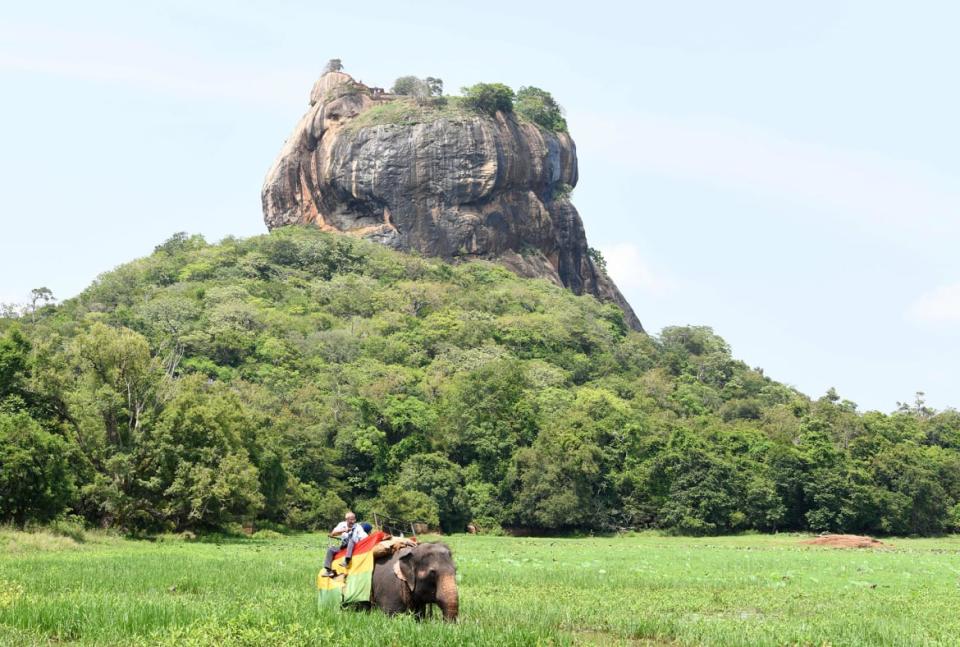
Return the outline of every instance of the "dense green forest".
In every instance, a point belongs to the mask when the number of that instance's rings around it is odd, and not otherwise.
[[[82,294],[59,305],[40,305],[0,319],[0,519],[20,524],[82,516],[87,523],[138,532],[214,529],[252,521],[304,528],[328,526],[350,505],[363,515],[376,510],[461,531],[471,520],[482,529],[599,530],[658,527],[693,534],[806,529],[898,534],[931,534],[960,529],[960,413],[930,411],[920,399],[891,414],[859,411],[832,391],[815,401],[733,358],[727,344],[707,327],[670,327],[653,337],[628,330],[618,309],[541,281],[520,279],[493,263],[475,262],[454,266],[308,228],[284,228],[268,235],[210,245],[198,236],[175,235],[149,256],[104,274]]]

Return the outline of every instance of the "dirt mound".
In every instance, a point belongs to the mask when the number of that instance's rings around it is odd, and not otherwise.
[[[864,536],[844,534],[826,534],[810,539],[802,541],[801,544],[840,548],[878,548],[885,547],[888,545],[876,539]]]

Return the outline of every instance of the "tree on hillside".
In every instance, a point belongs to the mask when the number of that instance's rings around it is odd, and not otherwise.
[[[323,72],[327,73],[334,72],[339,72],[343,70],[343,65],[341,59],[337,58],[333,58],[328,61]]]
[[[391,90],[393,94],[408,96],[426,95],[427,89],[424,83],[417,76],[407,75],[396,79]]]
[[[146,417],[160,405],[163,370],[160,363],[151,356],[148,341],[141,335],[127,328],[116,328],[97,322],[75,338],[70,349],[70,363],[80,378],[70,397],[79,419],[90,426],[90,434],[97,435],[96,426],[103,431],[108,444],[117,447],[126,447],[130,445]]]
[[[9,397],[17,396],[22,397],[28,376],[28,365],[31,343],[19,327],[15,326],[0,337],[0,404]]]
[[[426,77],[424,80],[428,88],[430,96],[439,96],[443,94],[443,83],[442,79],[433,77]]]
[[[549,428],[542,430],[531,447],[520,449],[514,457],[520,485],[514,504],[514,516],[521,525],[553,529],[565,528],[604,527],[607,513],[600,504],[598,493],[603,490],[602,449],[583,431],[566,428]]]
[[[53,295],[52,291],[46,287],[41,287],[31,290],[30,302],[31,320],[36,321],[36,313],[38,309],[38,302],[42,302],[44,306],[56,300]]]
[[[429,496],[437,503],[441,528],[447,532],[462,532],[471,518],[468,502],[463,492],[463,477],[461,468],[439,453],[413,455],[405,461],[400,471],[397,484],[405,489],[418,490]]]
[[[605,258],[600,249],[592,247],[588,247],[588,256],[597,268],[604,272],[607,270],[607,263]]]
[[[0,319],[16,319],[22,316],[26,309],[25,307],[20,304],[9,302],[0,302]]]
[[[422,492],[405,488],[395,484],[389,484],[382,488],[375,499],[369,500],[357,508],[361,513],[369,515],[375,512],[394,519],[424,523],[435,529],[440,523],[439,509],[437,503],[430,497]]]
[[[66,442],[58,436],[47,432],[32,418],[24,412],[10,414],[0,410],[0,520],[11,520],[19,525],[32,521],[49,521],[62,512],[71,502],[74,484],[68,461],[70,451]]]
[[[925,419],[930,417],[936,414],[936,410],[926,406],[925,393],[921,391],[915,392],[914,403],[897,402],[898,412],[908,413],[918,418]]]
[[[484,478],[492,482],[499,482],[507,468],[509,455],[519,447],[529,445],[536,433],[536,425],[531,404],[527,397],[528,382],[521,365],[512,361],[497,361],[482,366],[473,371],[463,373],[446,385],[439,406],[440,415],[437,426],[439,441],[453,459],[460,464],[475,463]]]
[[[169,254],[173,254],[188,249],[187,244],[190,239],[189,233],[181,231],[173,234],[163,243],[154,247],[154,252],[165,252]]]

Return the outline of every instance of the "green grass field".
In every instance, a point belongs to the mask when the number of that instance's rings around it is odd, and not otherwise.
[[[797,535],[756,536],[692,539],[649,534],[611,538],[541,539],[459,536],[447,538],[459,565],[462,621],[452,627],[435,620],[419,624],[407,617],[390,619],[378,613],[318,612],[312,585],[327,539],[312,535],[221,543],[132,541],[91,533],[84,544],[42,533],[31,535],[0,529],[0,644],[288,645],[327,644],[345,640],[354,645],[543,644],[760,645],[960,645],[960,538],[891,540],[889,550],[840,550],[801,546]]]

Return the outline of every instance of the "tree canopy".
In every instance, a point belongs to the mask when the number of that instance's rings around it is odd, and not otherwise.
[[[518,278],[500,266],[482,262],[450,265],[310,228],[287,227],[267,235],[208,244],[200,237],[177,233],[151,254],[106,273],[76,298],[0,319],[0,520],[20,524],[71,514],[131,532],[225,528],[242,522],[267,521],[300,528],[319,528],[340,519],[347,505],[364,514],[376,511],[459,531],[471,520],[485,530],[517,525],[538,530],[660,528],[698,535],[754,529],[933,534],[960,529],[960,413],[927,408],[920,398],[890,414],[860,411],[833,391],[814,400],[735,359],[728,344],[706,326],[668,327],[655,337],[627,330],[620,309],[541,281]]]
[[[563,110],[550,93],[537,87],[522,87],[517,91],[514,105],[516,112],[544,128],[557,132],[566,132],[568,127],[563,116]]]
[[[462,88],[465,105],[470,109],[492,116],[498,112],[509,113],[513,112],[514,93],[511,88],[501,83],[478,83],[471,86]]]
[[[443,83],[442,79],[432,77],[428,77],[421,79],[415,76],[403,76],[396,79],[391,90],[394,94],[412,96],[421,99],[430,97],[443,95]]]

